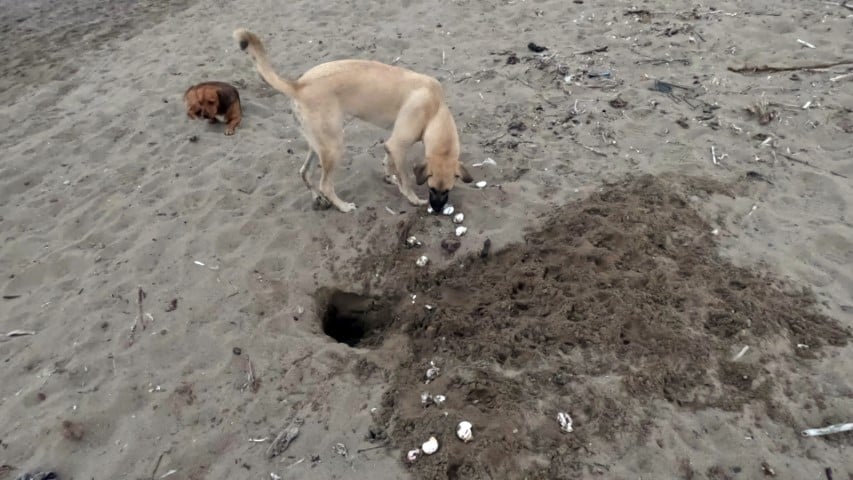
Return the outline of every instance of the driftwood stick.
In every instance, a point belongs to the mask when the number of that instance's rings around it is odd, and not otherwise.
[[[745,65],[741,67],[728,67],[728,70],[737,73],[747,74],[766,73],[805,70],[810,70],[828,68],[841,65],[853,64],[853,60],[849,59],[835,62],[822,63],[793,66],[786,66],[782,65],[778,66],[760,65]]]
[[[822,171],[826,172],[832,175],[837,176],[841,178],[848,179],[846,175],[841,174],[834,171],[821,168],[805,160],[799,159],[790,155],[780,152],[773,152],[793,162],[797,163]]]

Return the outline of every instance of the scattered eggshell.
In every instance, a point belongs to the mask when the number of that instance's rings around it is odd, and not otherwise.
[[[426,373],[426,379],[427,379],[426,383],[428,383],[439,375],[440,371],[440,370],[431,360],[430,365],[432,365],[428,369]]]
[[[416,265],[419,267],[423,267],[427,264],[429,260],[428,257],[424,256],[420,256],[416,261]]]
[[[464,214],[460,212],[461,213],[457,213],[453,218],[453,222],[457,224],[461,224],[464,220]]]
[[[573,430],[573,423],[571,418],[568,413],[563,412],[559,412],[557,416],[558,421],[562,431],[571,433]]]
[[[439,446],[437,439],[435,437],[431,437],[422,445],[421,449],[425,455],[432,455],[438,450]]]
[[[458,424],[456,433],[458,438],[466,443],[470,442],[473,438],[472,429],[472,424],[467,421],[463,421]]]
[[[458,237],[463,236],[467,231],[467,227],[463,226],[458,226],[455,231],[455,235]]]
[[[451,205],[447,205],[443,208],[442,213],[442,214],[446,216],[450,216],[452,215],[454,211],[454,207]]]
[[[424,405],[428,404],[431,400],[431,397],[429,393],[427,392],[425,392],[421,394],[421,403]]]
[[[485,181],[480,181],[475,184],[477,188],[484,188],[487,186],[487,182]]]
[[[417,460],[417,458],[421,452],[420,449],[413,449],[408,452],[406,457],[408,462],[413,462]]]
[[[422,245],[422,241],[421,243],[415,236],[411,236],[406,239],[406,246],[411,247],[417,247]]]

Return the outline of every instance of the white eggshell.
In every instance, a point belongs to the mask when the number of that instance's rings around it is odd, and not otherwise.
[[[456,433],[459,439],[466,443],[473,439],[472,428],[472,424],[467,421],[463,421],[459,423]]]
[[[435,437],[431,437],[422,445],[421,449],[424,454],[431,455],[435,453],[438,450],[439,446],[437,439]]]

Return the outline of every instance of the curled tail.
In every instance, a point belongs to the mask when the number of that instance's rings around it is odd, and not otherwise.
[[[270,63],[260,39],[253,33],[243,28],[239,28],[233,32],[233,38],[238,41],[241,50],[247,51],[253,59],[256,68],[264,80],[271,86],[289,97],[294,97],[296,93],[296,86],[295,82],[289,79],[280,77],[275,71]]]

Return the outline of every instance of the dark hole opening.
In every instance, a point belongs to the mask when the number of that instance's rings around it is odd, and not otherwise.
[[[321,314],[321,326],[324,334],[338,342],[353,347],[374,347],[379,345],[383,339],[385,330],[392,322],[393,318],[391,308],[392,302],[382,297],[372,297],[344,291],[323,289],[317,293],[318,309]]]

